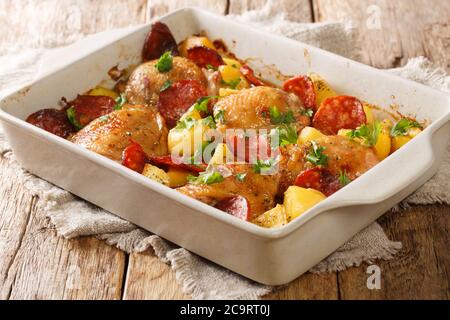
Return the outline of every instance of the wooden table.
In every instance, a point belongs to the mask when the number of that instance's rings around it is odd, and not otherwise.
[[[169,266],[161,262],[151,253],[129,255],[92,237],[70,240],[59,237],[38,206],[39,199],[30,195],[20,184],[5,178],[0,172],[0,299],[186,299]],[[273,299],[445,299],[449,298],[450,255],[448,247],[450,231],[450,207],[441,205],[411,207],[411,209],[385,215],[379,220],[390,238],[403,242],[404,248],[394,260],[376,262],[381,268],[381,290],[368,290],[366,286],[366,266],[354,267],[345,271],[319,275],[305,274],[285,288],[268,296]],[[291,20],[303,22],[320,21],[353,20],[363,35],[364,62],[380,68],[398,67],[405,64],[408,58],[424,54],[449,72],[450,35],[450,2],[445,0],[338,0],[281,0],[278,9],[284,11]],[[111,28],[143,23],[154,17],[183,6],[196,5],[221,14],[238,14],[261,6],[265,0],[170,1],[132,0],[98,1],[20,0],[22,1],[0,1],[0,25],[11,25],[0,46],[3,50],[11,45],[32,46],[53,45],[53,38],[65,38],[75,34],[89,34]],[[380,29],[373,28],[377,14],[381,19]],[[0,159],[0,166],[8,165],[4,154]]]

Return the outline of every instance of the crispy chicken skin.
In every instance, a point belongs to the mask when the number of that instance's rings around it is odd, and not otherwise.
[[[378,163],[380,162],[373,150],[349,139],[342,136],[337,135],[333,136],[328,136],[315,140],[318,145],[325,147],[324,154],[328,156],[328,162],[327,167],[333,175],[338,175],[344,171],[349,178],[353,180],[360,176]],[[280,168],[282,177],[279,189],[281,195],[289,186],[293,184],[295,179],[299,173],[306,169],[314,167],[314,165],[307,161],[304,157],[310,152],[311,144],[304,145],[289,145],[286,149],[282,150],[282,159],[280,163]]]
[[[145,104],[153,106],[156,106],[161,88],[166,81],[169,80],[173,83],[180,80],[197,80],[206,87],[207,87],[206,79],[202,71],[194,62],[182,57],[173,57],[173,67],[167,72],[159,72],[155,67],[157,60],[153,60],[142,64],[135,69],[129,79],[125,91],[127,101],[133,104]]]
[[[291,110],[296,118],[297,131],[308,125],[310,121],[308,117],[302,114],[304,108],[301,102],[297,96],[279,89],[270,87],[259,86],[247,89],[244,89],[237,93],[228,96],[219,100],[214,106],[214,113],[215,115],[222,111],[225,122],[218,126],[219,129],[234,128],[259,129],[268,129],[274,127],[271,123],[270,115],[269,111],[270,107],[276,106],[281,113],[285,113]]]
[[[250,165],[235,165],[231,164],[226,166],[234,174],[225,178],[222,182],[209,185],[207,184],[190,184],[176,189],[182,193],[205,203],[213,206],[220,200],[237,195],[243,196],[248,200],[251,212],[251,219],[274,207],[275,203],[275,195],[277,194],[280,174],[268,175],[262,175],[254,173]],[[246,173],[245,179],[239,181],[235,176],[239,173]]]
[[[106,116],[97,119],[93,121],[73,136],[70,140],[75,143],[104,156],[120,162],[124,148],[128,146],[131,139],[141,145],[146,153],[150,155],[163,155],[168,153],[167,140],[168,130],[162,117],[155,109],[141,105],[133,105],[125,104],[121,110],[114,111]]]

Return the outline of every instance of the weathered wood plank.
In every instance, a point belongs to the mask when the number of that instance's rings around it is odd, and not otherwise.
[[[403,245],[403,249],[395,259],[390,261],[378,261],[374,263],[381,268],[381,289],[368,290],[366,283],[369,276],[366,272],[367,265],[357,268],[352,268],[339,273],[340,296],[344,299],[448,299],[450,294],[448,276],[450,261],[450,254],[448,247],[450,224],[449,214],[450,208],[443,206],[418,206],[404,211],[391,213],[380,220],[389,237],[401,241]]]
[[[189,299],[191,298],[183,293],[175,278],[175,274],[168,265],[162,262],[155,256],[151,253],[145,253],[143,254],[131,254],[129,258],[128,272],[127,273],[123,298],[128,300],[143,299]]]
[[[295,300],[299,299],[310,300],[334,300],[338,299],[338,288],[337,273],[328,273],[318,274],[306,273],[283,288],[276,291],[275,292],[264,297],[264,299],[283,300]]]
[[[18,0],[16,1],[0,1],[0,53],[7,51],[17,51],[24,48],[53,47],[68,44],[89,34],[109,29],[133,25],[145,22],[147,0],[138,0],[134,1],[124,0],[99,0],[95,1],[85,0],[72,1],[64,0]]]
[[[313,18],[313,14],[310,0],[281,0],[277,2],[277,6],[278,12],[283,12],[288,20],[300,22],[311,22]],[[230,0],[229,10],[228,14],[241,14],[247,11],[252,10],[258,9],[264,6],[267,1],[263,0]]]
[[[425,53],[430,59],[443,68],[448,72],[450,72],[450,57],[449,59],[450,51],[450,24],[433,24],[426,27],[423,33],[423,46]]]
[[[220,14],[225,14],[227,7],[227,0],[217,0],[213,1],[205,0],[173,0],[169,1],[161,0],[149,0],[147,6],[147,21],[148,21],[155,17],[158,17],[172,11],[186,7],[190,7],[195,6],[207,10]]]
[[[361,33],[363,42],[363,61],[376,67],[385,68],[393,67],[405,64],[408,58],[427,54],[420,38],[426,26],[438,23],[447,23],[450,19],[450,1],[400,0],[395,1],[379,0],[313,0],[316,21],[351,21]]]

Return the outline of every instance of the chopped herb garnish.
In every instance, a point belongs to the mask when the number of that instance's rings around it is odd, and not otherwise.
[[[311,109],[310,108],[306,109],[303,109],[301,112],[301,114],[307,116],[311,118],[313,116],[313,112],[315,112]]]
[[[269,172],[276,163],[277,162],[275,159],[271,158],[266,160],[260,160],[259,158],[253,166],[253,171],[256,173],[260,174],[264,174],[265,172]]]
[[[206,69],[211,70],[217,70],[217,68],[210,64],[207,64],[206,67]]]
[[[171,70],[173,63],[173,59],[172,55],[170,51],[167,51],[160,57],[155,65],[155,68],[161,73],[167,72],[170,70]]]
[[[248,173],[239,173],[235,175],[236,179],[241,182],[243,182],[247,174]]]
[[[287,111],[289,112],[284,113],[280,112],[279,108],[277,106],[273,106],[269,108],[269,112],[270,118],[272,124],[287,124],[291,123],[295,121],[295,118],[293,113],[292,110]]]
[[[79,122],[76,117],[76,111],[74,107],[73,106],[69,108],[68,108],[66,112],[69,121],[77,130],[81,130],[83,127]]]
[[[114,106],[114,110],[118,110],[122,109],[123,105],[127,102],[125,95],[125,94],[121,93],[119,97],[117,97],[115,101],[116,101],[116,105]]]
[[[216,123],[223,123],[221,124],[225,123],[224,112],[224,110],[219,110],[219,112],[218,110],[214,116],[214,120],[215,118]]]
[[[222,84],[226,85],[232,89],[236,89],[236,88],[239,84],[241,81],[241,79],[239,78],[229,81],[226,81],[222,79]]]
[[[412,128],[418,128],[422,129],[422,126],[416,121],[404,118],[400,120],[392,127],[392,128],[390,133],[392,137],[403,135],[407,135],[408,130]]]
[[[201,172],[197,177],[195,176],[189,175],[187,180],[191,183],[196,184],[210,184],[222,182],[224,179],[222,175],[218,172],[214,171],[209,172],[205,171],[206,172]]]
[[[344,170],[342,171],[340,171],[338,179],[342,187],[345,186],[351,182],[350,178],[347,175],[346,171]]]
[[[178,122],[175,128],[178,129],[189,129],[195,126],[196,120],[190,117],[187,117],[182,120],[178,121]]]
[[[215,129],[216,128],[216,124],[213,117],[211,116],[209,116],[207,117],[203,119],[202,118],[202,123],[212,129]]]
[[[323,152],[326,148],[322,146],[317,145],[316,141],[311,141],[312,148],[310,152],[306,155],[306,160],[310,162],[315,165],[320,165],[324,166],[327,165],[328,161],[328,156],[323,153]]]
[[[291,125],[284,124],[274,129],[274,133],[278,135],[279,146],[284,146],[297,143],[298,136],[297,131],[295,127]]]
[[[170,88],[172,84],[171,80],[166,80],[163,84],[160,89],[160,92],[162,92]]]
[[[194,105],[194,107],[197,111],[202,112],[208,112],[208,104],[211,99],[216,99],[220,97],[216,96],[206,96],[198,99]]]
[[[376,121],[372,124],[366,124],[362,125],[356,129],[352,130],[347,133],[347,136],[351,138],[351,139],[358,138],[362,139],[364,144],[368,146],[373,146],[377,143],[378,137],[381,132],[382,126],[381,128],[381,123],[378,121]]]
[[[98,121],[105,122],[109,120],[109,115],[104,115],[98,118],[100,120]]]

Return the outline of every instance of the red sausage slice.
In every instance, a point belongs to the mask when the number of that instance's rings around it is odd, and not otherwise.
[[[226,198],[218,202],[215,206],[216,208],[245,221],[249,221],[251,218],[250,210],[250,206],[248,201],[245,197],[241,196],[235,196],[233,197]]]
[[[240,71],[242,74],[246,79],[248,81],[253,85],[256,86],[267,86],[267,84],[262,81],[255,76],[254,73],[253,69],[251,68],[247,65],[242,65],[240,69]]]
[[[313,118],[313,126],[325,134],[330,135],[336,135],[340,129],[355,129],[366,122],[366,116],[361,102],[357,98],[349,96],[338,96],[334,97],[330,97],[323,101]]]
[[[174,83],[167,89],[161,92],[159,96],[158,107],[161,114],[165,119],[168,126],[171,127],[175,126],[180,117],[201,97],[207,96],[207,91],[199,81],[195,80],[181,80]]]
[[[342,187],[337,177],[331,173],[328,169],[319,167],[313,167],[315,168],[305,170],[298,175],[295,180],[294,185],[305,188],[311,188],[317,190],[321,192],[327,196],[329,196],[337,191]]]
[[[69,120],[71,120],[74,125],[80,129],[85,126],[93,120],[99,117],[107,114],[113,111],[116,104],[116,102],[112,97],[104,96],[78,95],[77,98],[69,102],[67,106],[68,108],[68,115],[70,115]],[[69,111],[72,107],[73,112]],[[74,119],[70,119],[71,116]]]
[[[209,66],[216,68],[220,66],[225,64],[222,58],[218,52],[210,48],[202,46],[195,46],[187,50],[187,58],[191,60],[196,63],[200,67],[205,68]]]
[[[198,173],[202,172],[206,170],[206,164],[195,164],[177,163],[172,160],[171,155],[167,155],[163,156],[150,156],[148,159],[150,163],[157,166],[161,166],[167,168],[176,168]]]
[[[38,127],[47,131],[63,138],[67,138],[71,134],[75,132],[75,129],[72,125],[68,120],[65,112],[61,110],[53,109],[48,108],[40,110],[32,114],[27,117],[26,121]]]
[[[291,92],[297,95],[303,103],[306,108],[309,108],[315,111],[317,110],[318,106],[316,106],[316,95],[313,83],[309,77],[301,75],[289,79],[285,81],[282,87],[284,91]]]
[[[124,150],[122,154],[122,164],[128,168],[142,174],[147,159],[148,157],[140,144],[131,140],[131,144],[127,146]]]
[[[178,55],[178,49],[177,44],[169,28],[165,24],[160,22],[155,22],[157,23],[152,24],[151,29],[146,38],[144,44],[142,55],[143,60],[146,61],[157,59],[163,54],[168,51],[171,51],[172,55]]]

